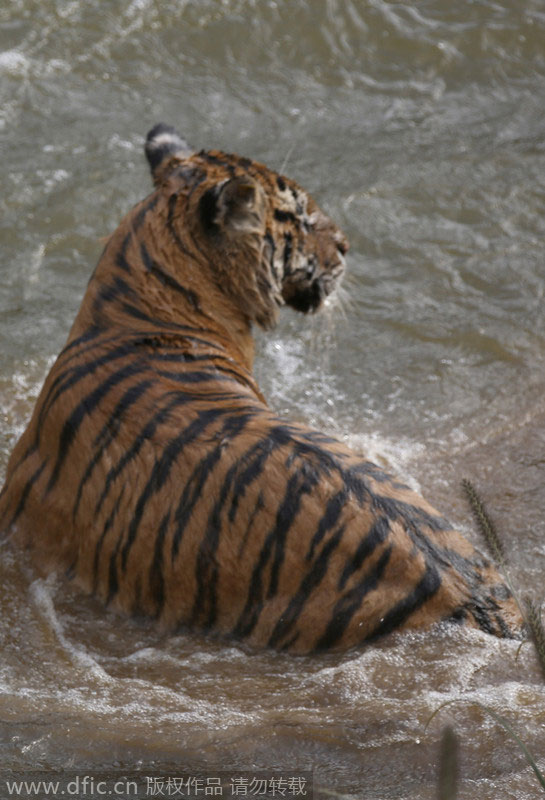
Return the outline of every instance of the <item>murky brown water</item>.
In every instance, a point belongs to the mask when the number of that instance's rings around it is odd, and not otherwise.
[[[458,4],[442,0],[406,2],[331,0],[166,0],[107,1],[11,0],[0,9],[0,471],[30,411],[47,367],[62,345],[104,237],[128,208],[149,190],[141,138],[157,120],[174,123],[196,146],[217,146],[258,158],[298,179],[345,229],[351,241],[345,307],[310,321],[286,313],[277,332],[259,339],[258,377],[273,408],[334,432],[422,488],[430,499],[466,528],[469,518],[458,489],[462,476],[474,480],[500,523],[516,585],[541,601],[545,593],[545,306],[545,6],[542,0],[479,0]],[[314,770],[315,796],[427,800],[436,796],[438,738],[443,725],[451,722],[461,740],[461,798],[531,800],[543,793],[514,741],[475,703],[483,703],[508,719],[545,770],[545,689],[530,645],[497,641],[476,632],[443,630],[394,637],[356,654],[307,658],[252,652],[196,637],[158,638],[152,628],[112,616],[65,585],[34,579],[5,544],[0,552],[0,769],[143,771]],[[457,699],[430,723],[424,724],[441,703]]]

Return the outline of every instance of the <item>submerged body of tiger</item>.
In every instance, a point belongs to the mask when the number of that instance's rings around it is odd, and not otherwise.
[[[63,570],[113,608],[153,617],[171,629],[187,626],[295,652],[349,648],[398,628],[416,628],[450,618],[500,636],[516,635],[522,623],[515,602],[495,568],[426,501],[339,442],[306,427],[285,422],[269,410],[252,376],[252,324],[271,327],[283,303],[304,312],[317,309],[343,273],[346,239],[299,186],[254,161],[215,151],[192,152],[171,128],[161,125],[149,133],[146,148],[157,189],[128,215],[109,240],[90,283],[66,345],[47,378],[28,427],[11,456],[0,502],[0,527],[22,543],[44,569]]]

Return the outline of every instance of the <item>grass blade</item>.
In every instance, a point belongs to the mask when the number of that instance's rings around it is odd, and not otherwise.
[[[541,772],[529,750],[511,726],[509,722],[485,705],[478,703],[494,720],[500,724],[518,745],[522,751],[527,761],[532,768],[541,786],[545,791],[545,777]]]

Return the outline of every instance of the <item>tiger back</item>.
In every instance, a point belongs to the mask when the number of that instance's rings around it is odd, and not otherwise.
[[[11,455],[0,500],[0,528],[29,552],[41,570],[63,572],[115,610],[152,618],[169,630],[192,628],[298,653],[353,647],[394,630],[421,627],[450,619],[501,636],[518,635],[522,619],[512,596],[496,569],[423,498],[330,436],[281,419],[269,409],[253,377],[253,326],[272,328],[282,305],[304,313],[317,311],[341,278],[348,244],[343,234],[299,185],[254,161],[218,151],[193,151],[170,126],[158,125],[147,135],[146,150],[156,189],[130,212],[106,244],[64,348],[47,377],[28,426]]]

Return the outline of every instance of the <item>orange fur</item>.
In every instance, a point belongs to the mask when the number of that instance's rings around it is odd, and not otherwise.
[[[45,382],[31,420],[12,454],[0,500],[0,526],[28,548],[41,568],[65,571],[83,588],[123,612],[151,616],[168,628],[193,627],[297,652],[349,648],[395,629],[416,628],[450,618],[503,637],[517,634],[522,623],[515,602],[495,568],[425,500],[336,441],[306,427],[285,422],[269,410],[252,374],[252,326],[273,327],[281,304],[304,312],[316,310],[343,273],[346,238],[297,184],[255,162],[216,151],[192,153],[172,129],[160,125],[148,135],[147,150],[157,189],[127,215],[110,239],[92,277],[67,342]]]

